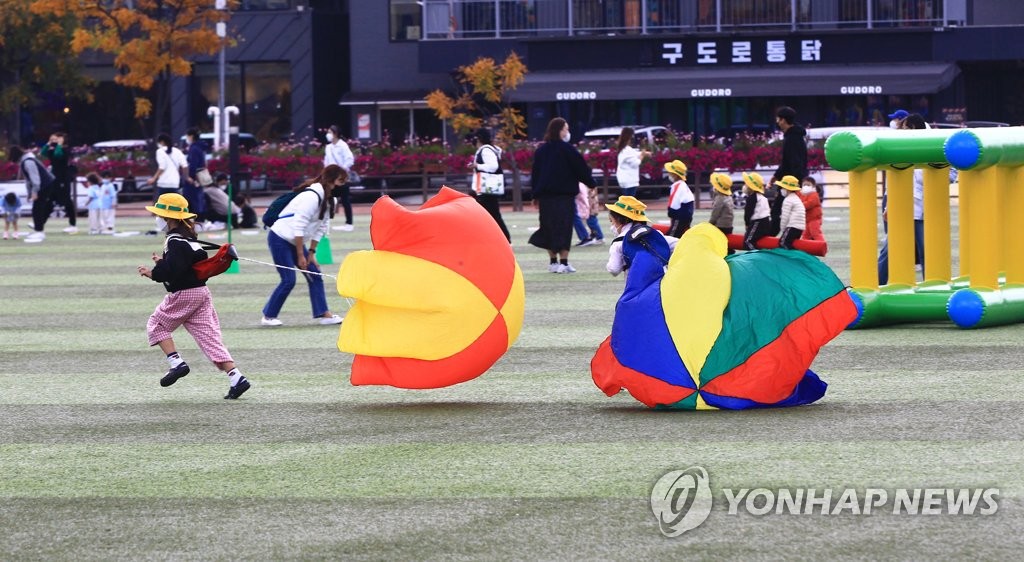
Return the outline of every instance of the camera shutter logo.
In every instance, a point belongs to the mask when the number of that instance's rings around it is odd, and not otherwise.
[[[676,537],[701,525],[709,516],[712,505],[712,495],[710,489],[708,474],[704,468],[696,466],[681,470],[669,471],[655,483],[651,493],[651,508],[659,523],[660,531],[667,537]]]

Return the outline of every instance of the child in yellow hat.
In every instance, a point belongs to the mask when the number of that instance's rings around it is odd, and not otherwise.
[[[774,183],[782,190],[780,197],[784,197],[780,215],[780,247],[787,249],[793,249],[793,241],[800,239],[806,226],[806,212],[803,202],[798,195],[802,185],[795,176],[787,175]]]
[[[605,205],[609,210],[609,221],[616,235],[609,249],[609,260],[606,266],[607,271],[614,276],[628,270],[639,251],[645,250],[666,266],[677,238],[664,236],[649,225],[649,219],[646,215],[646,205],[632,196],[620,196],[615,203]]]
[[[716,172],[711,175],[710,180],[713,190],[714,196],[711,214],[709,222],[718,228],[725,234],[731,234],[733,230],[734,213],[733,208],[732,188],[733,180],[728,174]]]
[[[686,182],[687,166],[679,159],[665,164],[665,169],[673,182],[670,191],[668,207],[668,214],[671,221],[667,235],[678,238],[691,226],[694,210],[694,196]]]
[[[156,230],[167,232],[162,255],[152,254],[153,267],[138,266],[138,274],[164,284],[167,294],[147,321],[148,344],[159,347],[165,354],[170,368],[160,381],[160,386],[167,387],[188,374],[191,370],[178,353],[172,335],[174,330],[184,324],[206,357],[230,378],[230,386],[225,399],[237,399],[252,386],[238,370],[229,352],[222,342],[221,330],[210,292],[205,281],[197,277],[193,264],[207,258],[207,253],[197,241],[194,226],[195,214],[189,211],[187,199],[176,193],[161,194],[156,204],[145,208],[156,216]]]
[[[744,249],[749,250],[755,250],[757,241],[765,236],[769,235],[770,225],[770,211],[768,201],[764,194],[764,178],[756,172],[744,172],[742,175],[745,186],[746,196],[744,214],[746,229],[744,240]]]

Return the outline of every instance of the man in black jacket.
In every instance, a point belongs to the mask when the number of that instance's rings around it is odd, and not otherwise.
[[[782,160],[772,179],[772,184],[787,175],[791,175],[802,181],[807,175],[808,158],[806,140],[806,130],[796,122],[796,113],[794,109],[785,105],[776,111],[776,122],[783,134]],[[778,195],[778,188],[773,188],[772,192],[776,195],[771,204],[771,235],[778,235],[782,202],[784,198]]]

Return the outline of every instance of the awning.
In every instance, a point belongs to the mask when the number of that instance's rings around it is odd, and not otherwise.
[[[569,72],[540,72],[528,73],[523,84],[511,94],[514,102],[701,98],[787,96],[932,94],[938,92],[950,85],[960,71],[955,63],[926,63],[922,64],[808,65],[779,67],[715,68]]]
[[[354,92],[346,94],[338,101],[338,106],[377,106],[393,108],[426,107],[425,95],[429,92],[421,91],[391,91],[387,92]]]

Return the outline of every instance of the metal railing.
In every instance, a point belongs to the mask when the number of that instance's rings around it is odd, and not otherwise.
[[[422,0],[422,27],[424,40],[544,36],[607,35],[760,30],[838,29],[842,28],[933,27],[965,24],[966,0],[575,0]]]

